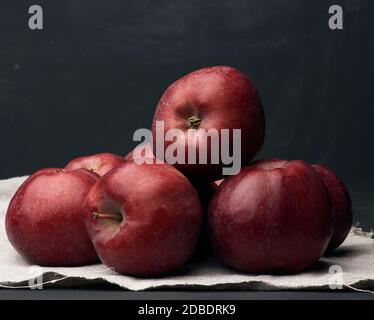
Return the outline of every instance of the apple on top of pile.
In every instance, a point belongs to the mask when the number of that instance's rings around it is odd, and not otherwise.
[[[13,247],[30,263],[46,266],[78,266],[102,262],[119,273],[144,277],[170,273],[190,259],[203,259],[211,249],[226,266],[250,273],[297,273],[311,267],[324,253],[335,249],[343,243],[351,228],[352,214],[350,197],[346,187],[335,173],[321,164],[309,164],[300,160],[269,159],[251,162],[263,145],[265,130],[264,112],[258,92],[248,77],[232,67],[217,66],[200,69],[181,78],[168,87],[158,103],[152,126],[152,142],[144,147],[142,152],[130,152],[126,157],[105,153],[74,159],[63,169],[50,168],[37,171],[22,184],[10,202],[6,216],[6,233]],[[207,161],[176,161],[173,165],[157,160],[160,154],[152,152],[156,144],[158,124],[163,124],[162,157],[174,142],[166,137],[168,130],[177,129],[179,133],[195,133],[196,137],[206,132],[228,132],[232,141],[235,129],[240,131],[239,147],[241,152],[232,155],[239,158],[242,167],[236,174],[223,176],[224,162],[212,154],[213,142],[209,138],[199,143],[192,139],[182,139],[185,145],[174,148],[185,153],[177,159],[187,160],[192,153],[198,154],[207,151]],[[136,161],[145,156],[147,161]]]

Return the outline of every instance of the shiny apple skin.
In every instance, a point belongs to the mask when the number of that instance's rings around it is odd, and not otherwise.
[[[159,102],[153,119],[152,130],[155,157],[160,157],[156,152],[156,121],[164,121],[165,133],[170,129],[178,128],[185,132],[192,127],[188,124],[188,119],[192,116],[196,116],[202,121],[198,128],[207,130],[214,129],[241,129],[241,157],[242,165],[248,164],[261,148],[264,142],[265,126],[265,120],[262,105],[257,90],[247,76],[232,67],[224,66],[216,66],[201,69],[193,72],[177,80],[166,89]],[[218,179],[222,176],[222,164],[210,164],[211,145],[208,140],[207,146],[208,154],[208,164],[175,164],[176,168],[192,179],[203,179],[211,181]],[[188,147],[186,143],[185,150],[185,163],[188,157]],[[165,141],[165,150],[172,142]],[[200,148],[196,146],[196,155]]]
[[[93,155],[80,157],[79,157],[70,161],[65,167],[65,170],[74,170],[83,168],[91,171],[101,176],[105,175],[108,172],[119,165],[124,163],[124,158],[118,155],[109,153],[101,153]]]
[[[228,266],[250,273],[297,273],[313,265],[321,256],[325,250],[332,236],[332,217],[330,211],[330,201],[323,181],[311,166],[302,161],[288,161],[275,159],[256,161],[250,166],[242,169],[239,175],[226,178],[218,189],[211,202],[209,209],[209,224],[215,252]]]
[[[62,169],[49,168],[37,171],[23,183],[13,197],[8,208],[6,216],[6,232],[9,240],[18,253],[31,263],[44,266],[77,266],[95,263],[98,259],[85,227],[83,204],[88,192],[99,178],[99,176],[84,169],[73,171],[66,171]]]
[[[171,272],[184,264],[191,255],[195,247],[199,235],[202,218],[202,210],[197,193],[187,178],[172,166],[165,164],[145,164],[139,165],[132,161],[131,160],[111,171],[95,184],[86,199],[86,225],[97,252],[103,263],[120,273],[137,276],[154,276]],[[120,214],[123,218],[122,222],[109,219],[92,217],[94,212],[101,214]]]
[[[353,215],[352,210],[351,199],[347,188],[341,179],[337,176],[335,172],[323,165],[319,164],[311,165],[318,172],[325,184],[330,195],[332,215],[333,219],[333,234],[327,249],[328,253],[329,252],[339,247],[347,237],[352,226]]]

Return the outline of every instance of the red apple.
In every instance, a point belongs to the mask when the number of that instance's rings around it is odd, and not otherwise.
[[[346,187],[340,178],[330,169],[320,164],[317,164],[312,166],[319,174],[324,182],[330,195],[332,215],[334,223],[333,234],[327,249],[329,251],[337,248],[342,244],[348,235],[352,225],[353,213],[352,215],[351,201],[349,193]]]
[[[115,154],[107,153],[94,154],[96,155],[79,157],[70,161],[65,167],[65,170],[74,170],[83,168],[91,171],[101,176],[105,175],[108,172],[119,165],[124,163],[124,158]]]
[[[232,129],[241,129],[241,155],[239,159],[243,165],[248,163],[261,148],[264,140],[265,121],[262,106],[258,92],[250,80],[243,74],[234,68],[225,66],[217,66],[204,68],[191,73],[178,80],[168,87],[159,102],[153,119],[152,130],[154,153],[157,158],[165,158],[166,162],[173,164],[165,156],[165,151],[170,145],[175,143],[185,149],[185,156],[183,160],[178,162],[174,165],[189,177],[212,181],[222,176],[223,161],[220,155],[218,164],[214,164],[210,156],[212,149],[219,153],[212,145],[210,140],[197,143],[192,139],[187,138],[187,129],[194,129],[199,137],[204,130],[216,129],[220,134],[222,129],[230,129],[230,142],[232,147],[233,136]],[[165,140],[163,136],[159,137],[157,133],[157,124],[161,120],[164,125],[164,131],[167,132],[171,129],[181,129],[186,138],[176,142],[164,141],[164,147],[161,151],[161,157],[157,152],[156,147],[160,144],[159,140]],[[197,163],[192,165],[188,158],[189,144],[196,150],[197,155],[207,149],[207,164],[201,163],[197,156]],[[222,145],[222,139],[219,139],[219,144]]]
[[[190,180],[190,181],[197,192],[198,193],[202,209],[203,209],[203,218],[201,230],[198,242],[196,246],[196,249],[193,255],[193,259],[198,260],[209,255],[211,255],[212,251],[210,244],[208,233],[208,229],[207,214],[209,204],[211,199],[217,188],[216,184],[205,181],[199,180]],[[138,151],[133,150],[128,153],[125,157],[126,160],[136,160],[140,158],[148,158],[155,159],[152,149],[151,145],[148,143],[142,145]]]
[[[9,241],[18,252],[31,263],[46,266],[76,266],[90,264],[99,260],[85,228],[83,204],[88,192],[99,178],[99,176],[84,169],[73,171],[51,168],[37,171],[22,184],[12,199],[8,208],[6,216],[6,230]]]
[[[330,211],[330,201],[323,181],[311,166],[302,161],[268,160],[254,162],[251,166],[242,169],[239,175],[226,178],[218,189],[211,202],[209,209],[209,222],[214,247],[217,254],[227,265],[246,272],[257,273],[293,273],[301,271],[315,263],[321,256],[325,250],[331,238],[332,232],[332,217]]]
[[[150,276],[170,272],[181,266],[192,254],[199,235],[202,217],[202,211],[197,193],[187,178],[169,164],[137,164],[131,160],[111,171],[96,183],[88,195],[86,201],[86,221],[88,230],[97,252],[103,263],[121,273],[139,276]]]

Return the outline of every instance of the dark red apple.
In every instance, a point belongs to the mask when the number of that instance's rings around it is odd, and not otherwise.
[[[258,92],[247,76],[232,67],[222,66],[202,68],[187,75],[178,80],[168,87],[159,102],[153,120],[152,129],[154,153],[157,158],[163,158],[167,162],[173,164],[165,155],[165,150],[172,144],[185,149],[185,156],[174,165],[188,177],[212,181],[221,177],[223,164],[220,150],[212,147],[211,139],[197,143],[192,139],[187,138],[187,130],[191,129],[196,131],[197,136],[202,136],[202,132],[214,129],[220,134],[222,129],[230,129],[230,143],[233,148],[233,129],[241,129],[241,155],[239,159],[242,164],[247,164],[256,154],[262,146],[264,139],[265,121],[262,106]],[[174,142],[168,141],[157,133],[157,122],[163,123],[165,133],[172,129],[180,129],[184,134],[185,138]],[[188,158],[189,148],[196,150],[197,158],[196,164],[192,164]],[[207,164],[201,163],[198,155],[207,149]],[[212,149],[218,153],[219,163],[214,164],[211,155]],[[160,155],[156,148],[160,144],[158,140],[165,141]],[[221,137],[218,145],[222,145]]]
[[[22,184],[12,199],[8,208],[6,216],[6,230],[9,241],[18,252],[31,263],[46,266],[76,266],[90,264],[99,260],[85,228],[83,204],[88,192],[99,178],[99,176],[84,169],[69,171],[51,168],[37,171]]]
[[[192,260],[199,260],[206,257],[211,255],[212,251],[209,238],[208,223],[207,219],[208,213],[208,207],[211,199],[217,188],[217,184],[201,180],[195,180],[190,181],[198,194],[203,212],[202,225],[201,230],[194,254]],[[148,143],[142,145],[138,151],[134,149],[128,153],[125,157],[126,160],[136,160],[140,158],[146,158],[155,159],[152,149],[151,145]]]
[[[94,154],[96,155],[79,157],[70,161],[65,167],[65,170],[74,170],[83,168],[91,171],[101,176],[105,175],[108,172],[119,165],[124,163],[124,158],[115,154],[107,153]]]
[[[97,252],[103,263],[121,273],[138,276],[150,276],[170,272],[181,266],[191,255],[195,247],[199,234],[202,217],[202,211],[197,193],[187,178],[172,166],[165,164],[136,164],[133,160],[126,163],[114,169],[97,182],[91,190],[86,199],[86,222],[88,230]]]
[[[208,207],[211,199],[217,188],[217,184],[201,180],[190,180],[190,181],[197,192],[200,200],[201,206],[203,210],[203,215],[201,231],[199,237],[194,254],[192,259],[195,260],[201,260],[201,259],[211,255],[212,251],[209,238],[208,223],[207,219],[208,213]],[[138,151],[134,149],[128,153],[125,157],[126,160],[135,160],[140,158],[148,158],[155,159],[152,149],[151,145],[148,143],[142,145]]]
[[[348,235],[352,225],[353,213],[352,215],[351,200],[348,190],[341,179],[330,169],[320,164],[312,165],[317,172],[318,172],[325,184],[330,195],[332,215],[334,223],[333,234],[327,249],[329,251],[334,250],[342,244]]]
[[[303,161],[265,160],[255,162],[250,166],[242,169],[239,175],[226,178],[218,189],[211,202],[209,209],[209,223],[214,247],[217,254],[227,265],[246,272],[257,273],[292,273],[299,272],[313,265],[321,256],[325,250],[331,238],[332,232],[332,217],[330,211],[330,202],[325,185],[320,177],[312,167]]]

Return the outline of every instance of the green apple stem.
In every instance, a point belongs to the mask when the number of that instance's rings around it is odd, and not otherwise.
[[[188,122],[190,127],[193,129],[197,129],[200,125],[202,121],[201,119],[200,119],[196,116],[192,116],[188,118]]]
[[[122,222],[122,216],[119,214],[109,214],[93,212],[92,214],[92,218],[96,220],[97,219],[109,219],[117,221]]]

